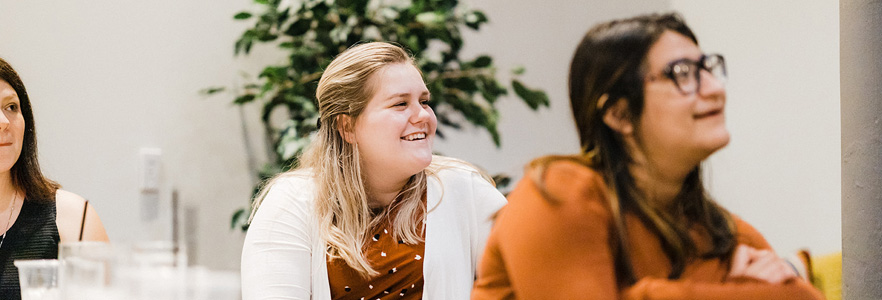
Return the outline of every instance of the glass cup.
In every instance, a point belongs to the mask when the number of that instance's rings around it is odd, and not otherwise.
[[[59,244],[59,259],[61,263],[60,272],[60,288],[65,296],[71,299],[95,299],[104,298],[116,290],[115,269],[127,253],[126,248],[104,242],[74,242]]]
[[[187,264],[187,259],[186,250],[183,246],[171,241],[151,241],[147,242],[139,242],[132,245],[131,250],[131,262],[137,266],[142,267],[159,267],[186,268]]]
[[[188,268],[186,290],[186,299],[191,300],[241,300],[240,277],[238,272],[210,270],[204,267],[196,266]]]
[[[59,261],[54,259],[48,260],[15,260],[14,265],[18,268],[20,283],[22,300],[58,300],[62,298],[60,296],[58,275]]]
[[[149,299],[164,299],[175,300],[182,299],[191,300],[186,295],[188,276],[186,251],[177,243],[170,241],[145,241],[135,243],[131,246],[128,264],[125,272],[128,283],[128,292],[132,299],[144,300]]]

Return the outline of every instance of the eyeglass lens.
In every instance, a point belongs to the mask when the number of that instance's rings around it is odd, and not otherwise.
[[[673,63],[669,68],[668,76],[675,81],[677,86],[682,93],[689,94],[698,92],[700,84],[700,70],[705,69],[719,81],[725,84],[726,76],[726,72],[725,63],[723,57],[715,54],[702,57],[700,61],[685,60],[681,60]]]

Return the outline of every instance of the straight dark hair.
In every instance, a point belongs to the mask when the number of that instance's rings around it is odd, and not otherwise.
[[[627,101],[629,121],[638,125],[644,106],[643,86],[649,50],[665,31],[672,31],[683,35],[698,44],[696,37],[677,13],[646,15],[599,24],[588,31],[576,50],[571,65],[569,79],[569,95],[582,149],[581,155],[566,157],[544,157],[531,163],[531,176],[541,189],[544,171],[550,163],[561,160],[576,161],[593,169],[602,175],[609,189],[608,198],[613,220],[614,236],[611,240],[615,255],[616,278],[620,286],[631,286],[637,281],[629,255],[628,231],[624,219],[626,213],[635,215],[660,238],[663,250],[671,263],[670,280],[681,277],[688,259],[696,257],[728,259],[735,246],[734,223],[729,213],[711,199],[705,190],[701,178],[700,166],[696,166],[688,175],[680,192],[676,197],[674,212],[662,211],[651,204],[649,199],[638,189],[629,168],[632,158],[628,152],[622,136],[603,122],[604,112],[620,101]],[[700,254],[687,229],[692,225],[701,225],[714,243],[708,252]]]
[[[50,202],[54,201],[56,192],[61,186],[57,183],[48,179],[42,174],[38,161],[36,135],[33,113],[30,101],[25,87],[21,79],[17,73],[8,62],[0,58],[0,80],[6,81],[14,90],[19,98],[21,110],[25,123],[25,129],[23,137],[23,143],[20,155],[18,159],[12,167],[10,171],[12,180],[15,187],[25,192],[28,200],[43,202]]]

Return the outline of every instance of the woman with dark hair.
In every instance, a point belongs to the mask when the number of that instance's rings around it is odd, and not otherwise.
[[[0,128],[0,232],[0,276],[0,299],[20,299],[19,281],[17,269],[13,264],[13,260],[36,259],[53,259],[58,257],[58,243],[72,241],[107,241],[108,237],[96,212],[82,197],[60,189],[60,185],[44,177],[38,164],[36,137],[32,107],[24,84],[14,69],[5,60],[0,59]]]
[[[775,254],[758,231],[714,202],[704,189],[699,164],[730,141],[725,124],[725,61],[721,55],[701,53],[696,37],[677,14],[641,16],[599,24],[589,31],[576,49],[570,70],[569,94],[583,152],[577,155],[538,158],[528,166],[525,178],[509,196],[509,203],[498,215],[479,268],[473,299],[818,299],[822,297]]]

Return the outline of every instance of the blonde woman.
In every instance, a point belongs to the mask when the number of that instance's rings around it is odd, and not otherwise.
[[[402,48],[386,43],[366,43],[348,49],[331,62],[320,79],[316,94],[320,113],[320,128],[313,142],[300,159],[300,167],[280,175],[270,181],[256,203],[242,255],[242,299],[468,299],[477,263],[490,229],[490,218],[506,201],[485,175],[464,162],[431,155],[437,120],[429,104],[430,95],[412,58]]]

